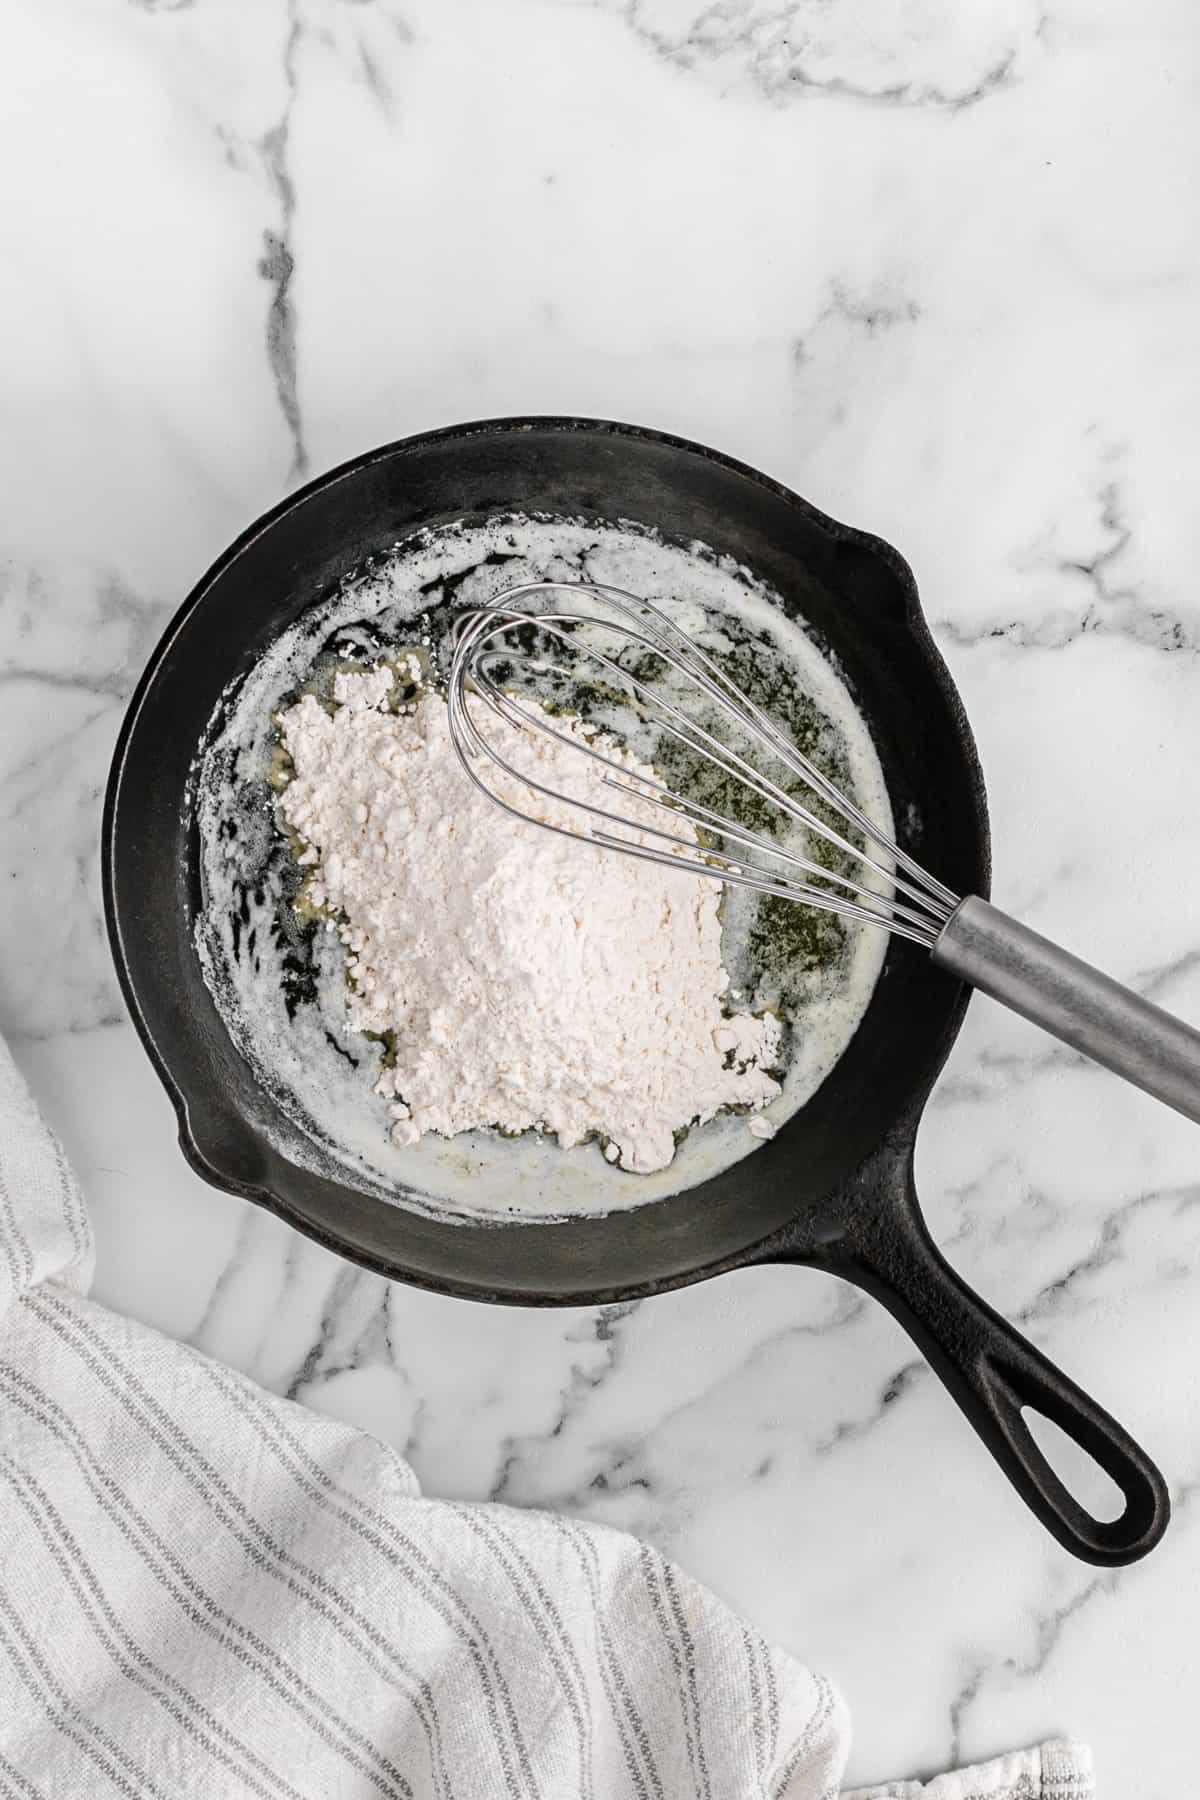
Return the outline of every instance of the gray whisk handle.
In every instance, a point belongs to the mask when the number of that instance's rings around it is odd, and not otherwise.
[[[1200,1033],[979,898],[971,895],[958,905],[931,951],[933,962],[997,1000],[1195,1122],[1200,1123]]]

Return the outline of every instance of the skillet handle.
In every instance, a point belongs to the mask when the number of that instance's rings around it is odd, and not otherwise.
[[[935,1246],[920,1211],[912,1171],[912,1142],[882,1147],[855,1179],[856,1196],[815,1261],[870,1292],[885,1305],[917,1345],[1027,1505],[1065,1548],[1086,1562],[1116,1567],[1142,1558],[1158,1543],[1170,1519],[1170,1500],[1163,1476],[1125,1430],[967,1287]],[[1110,1476],[1125,1497],[1124,1512],[1112,1522],[1095,1519],[1073,1496],[1042,1453],[1021,1413],[1026,1406],[1056,1424]]]

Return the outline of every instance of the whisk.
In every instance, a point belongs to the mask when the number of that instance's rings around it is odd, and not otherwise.
[[[976,896],[959,897],[918,863],[838,787],[677,623],[647,599],[606,584],[544,581],[515,585],[459,620],[449,679],[450,732],[465,773],[496,805],[545,830],[881,928],[928,951],[935,964],[1005,1004],[1066,1043],[1200,1124],[1200,1033]],[[658,733],[757,798],[789,830],[776,836],[707,806],[682,785],[632,770],[609,736],[576,732],[537,699],[533,676],[577,684],[586,665],[589,685],[599,683]],[[489,715],[511,730],[544,732],[603,769],[602,786],[612,794],[612,807],[544,786],[509,758],[482,724]],[[514,786],[554,802],[549,820],[513,802]],[[540,610],[540,604],[567,595],[570,610]],[[831,862],[810,855],[814,837],[829,847]],[[762,761],[777,764],[787,786],[764,771]],[[756,751],[754,761],[735,746],[738,741]],[[510,778],[497,793],[496,770]]]

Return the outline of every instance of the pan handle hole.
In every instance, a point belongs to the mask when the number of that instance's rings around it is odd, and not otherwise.
[[[1100,1523],[1110,1523],[1120,1518],[1125,1510],[1125,1497],[1116,1483],[1091,1455],[1055,1423],[1031,1407],[1022,1406],[1021,1416],[1037,1447],[1058,1477],[1081,1505]]]

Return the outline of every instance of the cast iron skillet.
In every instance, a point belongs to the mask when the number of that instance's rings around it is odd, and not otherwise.
[[[386,1275],[461,1297],[525,1304],[586,1304],[644,1297],[757,1262],[800,1262],[824,1269],[875,1294],[908,1331],[1026,1502],[1067,1550],[1096,1564],[1124,1564],[1150,1551],[1167,1525],[1170,1505],[1161,1475],[1119,1425],[963,1285],[932,1242],[917,1205],[913,1149],[922,1108],[964,1016],[966,992],[911,945],[894,940],[868,1012],[845,1054],[816,1094],[770,1143],[702,1186],[624,1213],[552,1223],[449,1224],[310,1171],[276,1146],[297,1145],[300,1133],[234,1049],[201,978],[190,933],[198,896],[197,847],[185,789],[190,761],[220,694],[306,605],[366,559],[422,526],[516,511],[643,522],[678,540],[700,539],[770,583],[835,654],[875,735],[902,843],[957,893],[988,893],[987,809],[977,756],[959,698],[925,627],[910,569],[888,544],[836,523],[764,475],[694,444],[648,430],[588,420],[535,418],[464,425],[387,445],[319,478],[251,527],[202,579],[171,624],[137,687],[115,752],[103,820],[103,877],[109,936],[128,1007],[179,1115],[182,1150],[202,1178],[264,1205],[330,1248]],[[1116,1521],[1100,1522],[1079,1505],[1043,1457],[1021,1414],[1025,1406],[1052,1420],[1089,1452],[1122,1489],[1126,1508]]]

